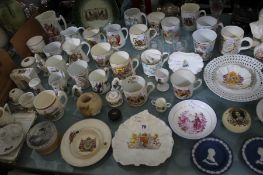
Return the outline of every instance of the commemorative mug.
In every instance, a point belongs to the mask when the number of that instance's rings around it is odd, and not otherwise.
[[[173,86],[174,91],[174,95],[179,99],[186,99],[192,97],[193,91],[200,87],[202,84],[202,80],[200,79],[196,79],[195,75],[189,70],[185,69],[180,69],[171,74],[170,80]]]
[[[55,41],[53,42],[52,42],[46,45],[43,49],[43,51],[47,58],[48,57],[55,55],[60,55],[62,53],[61,44],[59,41]]]
[[[147,49],[149,50],[145,50],[141,55],[141,60],[144,73],[148,76],[155,76],[155,74],[156,70],[162,68],[163,64],[167,61],[169,57],[169,53],[166,52],[162,53],[159,50],[155,49]]]
[[[203,59],[205,61],[206,61],[212,57],[212,55],[215,43],[217,36],[216,32],[210,29],[199,29],[192,33],[193,41],[194,45],[195,53],[199,54]]]
[[[147,19],[149,24],[149,28],[154,28],[157,32],[158,36],[160,33],[160,28],[161,28],[160,26],[161,20],[165,18],[165,14],[162,12],[151,12],[151,13],[147,15]]]
[[[199,17],[196,21],[196,25],[197,29],[210,29],[216,31],[217,28],[219,27],[223,28],[224,26],[222,22],[218,23],[218,20],[215,18],[211,16],[201,16],[203,17]]]
[[[166,43],[171,44],[172,44],[175,39],[179,38],[180,22],[180,20],[176,17],[168,17],[164,18],[161,22],[161,24],[163,31],[163,36]]]
[[[38,114],[39,114],[50,120],[55,121],[60,119],[64,114],[64,109],[66,106],[68,99],[68,98],[65,92],[63,91],[58,91],[56,92],[52,90],[47,90],[40,92],[35,98],[33,102],[35,108]]]
[[[13,123],[15,120],[14,116],[12,115],[9,107],[8,104],[5,104],[4,107],[0,107],[0,126],[3,126],[10,123]]]
[[[102,42],[106,42],[106,38],[104,34],[100,32],[100,29],[96,28],[88,28],[84,30],[82,34],[83,37],[90,45],[92,47],[96,44]]]
[[[84,28],[82,27],[78,27],[73,26],[69,27],[64,30],[60,32],[60,35],[64,36],[64,38],[76,38],[81,39],[82,37],[80,33],[80,32],[84,30]]]
[[[224,54],[238,54],[241,50],[245,50],[250,48],[253,46],[253,42],[252,38],[248,37],[244,37],[244,30],[241,28],[237,26],[225,26],[221,31],[221,53]],[[247,46],[241,46],[244,41],[246,41],[250,44]]]
[[[191,31],[195,30],[196,26],[196,19],[203,13],[204,16],[206,16],[206,11],[204,10],[200,10],[200,6],[198,4],[194,3],[186,3],[181,6],[181,15],[183,26],[185,30]]]
[[[104,42],[100,42],[102,43],[99,43],[95,45],[91,48],[91,53],[92,57],[96,63],[97,66],[100,67],[105,67],[109,65],[109,61],[111,54],[112,56],[113,51],[111,46],[110,43]]]
[[[24,91],[18,88],[13,88],[15,89],[10,90],[9,95],[10,100],[14,103],[17,104],[19,99],[22,94],[24,94]]]
[[[110,88],[110,83],[108,82],[109,74],[109,69],[107,68],[103,68],[105,69],[98,69],[94,70],[89,74],[88,78],[92,87],[92,90],[97,93],[102,94],[106,93]]]
[[[64,74],[66,78],[67,79],[68,79],[67,66],[66,62],[61,55],[54,55],[50,57],[49,57],[45,63],[45,65],[47,68],[49,73],[56,72],[61,72],[61,70]]]
[[[26,44],[28,48],[29,48],[32,53],[42,53],[43,51],[43,49],[45,46],[46,45],[44,40],[43,37],[44,36],[38,35],[37,36],[31,37],[31,38],[27,40]]]
[[[145,14],[140,11],[140,9],[136,8],[129,8],[131,9],[127,9],[124,13],[124,21],[127,28],[128,26],[128,28],[132,26],[132,25],[139,24],[143,24],[143,23],[147,25],[147,18]],[[143,22],[143,17],[144,19],[145,22]]]
[[[112,48],[117,49],[122,48],[125,44],[128,37],[128,29],[124,27],[120,28],[122,27],[118,24],[110,24],[105,27],[105,28],[107,39],[107,41],[111,44]],[[125,37],[124,35],[125,32]]]
[[[134,24],[129,30],[130,40],[134,48],[138,50],[142,50],[148,48],[150,44],[150,41],[157,35],[157,31],[156,30],[152,28],[148,29],[147,25],[143,24]]]
[[[112,70],[114,76],[120,78],[118,79],[123,79],[134,74],[139,65],[139,60],[137,59],[131,59],[128,53],[124,51],[118,51],[111,55],[110,59],[110,63]]]

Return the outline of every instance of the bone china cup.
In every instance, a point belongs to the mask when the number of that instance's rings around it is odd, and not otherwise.
[[[113,52],[112,48],[110,44],[106,42],[102,42],[100,43],[99,43],[95,45],[91,48],[91,54],[98,67],[104,67],[109,65],[109,61],[110,57],[111,56]]]

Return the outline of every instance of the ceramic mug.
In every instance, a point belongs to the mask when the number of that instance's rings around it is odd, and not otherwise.
[[[144,24],[148,25],[147,24],[147,18],[145,14],[140,11],[140,9],[136,8],[129,8],[131,9],[127,9],[124,13],[124,21],[127,28],[128,26],[128,28],[132,26],[132,25],[139,24],[143,24],[143,19],[144,17],[145,22]]]
[[[54,42],[52,42],[46,45],[43,49],[43,51],[47,58],[48,57],[55,55],[60,55],[62,53],[61,44],[60,42],[56,41]]]
[[[202,84],[202,80],[200,79],[196,79],[195,75],[189,70],[185,69],[180,69],[171,74],[170,80],[173,86],[174,90],[174,95],[179,99],[186,99],[191,97],[193,93],[193,91],[200,87]]]
[[[85,30],[84,29],[83,27],[78,27],[72,26],[70,27],[69,27],[64,30],[60,32],[60,35],[64,36],[65,40],[67,38],[76,38],[81,39],[82,37],[80,33],[81,30]]]
[[[24,94],[24,91],[18,88],[13,88],[15,89],[10,90],[9,95],[9,97],[13,103],[17,104],[19,99],[22,94]]]
[[[64,91],[58,91],[56,92],[52,90],[46,90],[44,91],[43,91],[36,96],[33,102],[35,108],[38,113],[38,114],[42,115],[46,118],[53,121],[59,120],[64,114],[64,109],[66,106],[68,99],[67,95],[66,94]]]
[[[147,25],[143,24],[134,24],[129,30],[130,40],[134,48],[138,50],[142,50],[148,48],[150,44],[150,40],[151,40],[157,35],[157,31],[156,30],[152,28],[148,29]],[[150,33],[153,32],[153,34]]]
[[[83,60],[88,62],[89,60],[88,53],[89,55],[90,49],[90,45],[88,43],[77,38],[66,38],[62,45],[62,49],[69,55],[69,61],[70,63],[78,60],[79,59]],[[84,46],[86,46],[87,50],[84,49]]]
[[[0,107],[0,126],[2,126],[6,125],[10,123],[13,123],[15,120],[14,116],[12,115],[9,107],[8,104],[5,104],[4,107]]]
[[[43,51],[43,49],[45,46],[46,45],[44,40],[43,37],[44,36],[38,35],[37,36],[31,37],[31,38],[27,40],[26,44],[28,48],[29,48],[32,53],[42,53]]]
[[[218,20],[215,18],[211,16],[201,16],[203,17],[199,17],[196,21],[196,25],[197,29],[210,29],[216,31],[216,30],[218,26],[222,28],[224,27],[224,26],[222,22],[218,23]]]
[[[110,57],[111,56],[113,52],[112,48],[110,44],[106,42],[103,42],[99,43],[95,45],[91,48],[91,53],[92,57],[95,61],[97,66],[100,67],[104,67],[109,65],[109,61]]]
[[[49,72],[49,73],[62,71],[64,74],[66,79],[68,79],[67,68],[66,62],[65,61],[61,55],[55,55],[50,57],[46,60],[45,65],[47,68]]]
[[[60,35],[61,30],[62,32],[62,28],[60,24],[59,23],[60,19],[63,23],[64,27],[65,30],[67,27],[67,25],[65,20],[63,16],[61,15],[58,17],[56,17],[56,15],[55,11],[50,10],[42,13],[35,17],[35,18],[41,25],[44,30],[47,34],[49,38],[49,41],[52,41],[61,40]]]
[[[35,94],[37,94],[44,90],[45,90],[41,83],[41,82],[40,78],[34,78],[30,80],[28,84],[29,84],[29,87],[33,89],[35,92]]]
[[[136,75],[132,75],[134,76],[130,76],[120,82],[121,85],[128,104],[131,106],[137,107],[138,106],[142,106],[147,100],[150,93],[155,89],[155,85],[151,82],[147,82],[147,84],[145,80],[143,77]]]
[[[154,105],[157,111],[160,112],[164,112],[168,109],[167,108],[171,107],[171,103],[167,103],[165,98],[161,97],[159,98],[155,99],[157,100],[153,100],[151,101],[152,105]]]
[[[168,84],[169,76],[169,71],[167,69],[161,68],[159,69],[157,69],[155,73],[155,79],[157,83],[158,83],[156,87],[157,89],[158,90],[162,92],[164,92],[168,90],[169,88],[169,82]]]
[[[206,11],[204,10],[200,10],[199,11],[200,7],[198,4],[194,3],[186,3],[181,6],[181,15],[183,26],[185,30],[191,31],[195,30],[196,26],[196,20],[200,15],[202,12],[205,17],[206,15]]]
[[[111,55],[110,59],[110,63],[112,70],[114,76],[120,78],[118,79],[123,79],[131,75],[135,74],[137,67],[138,69],[139,64],[139,60],[137,59],[131,59],[128,53],[124,51],[118,51]]]
[[[147,15],[147,19],[149,24],[149,28],[154,28],[157,32],[158,36],[160,34],[160,30],[161,26],[160,25],[162,19],[165,18],[165,14],[162,12],[151,12],[151,13]]]
[[[89,74],[88,78],[92,87],[92,90],[97,93],[102,94],[106,93],[110,88],[110,83],[108,81],[109,73],[109,69],[107,68],[103,68],[105,69],[97,69],[93,71]]]
[[[50,73],[50,74],[48,78],[48,83],[52,88],[55,91],[60,91],[58,90],[64,91],[66,89],[67,85],[67,80],[65,78],[65,74],[64,76],[63,72],[54,72]]]
[[[238,54],[241,50],[245,50],[250,48],[253,46],[253,42],[252,38],[248,37],[244,37],[244,30],[241,28],[237,26],[225,26],[221,31],[221,53],[224,54]],[[244,41],[246,41],[250,44],[247,46],[245,46],[241,47],[241,46]]]
[[[203,59],[205,61],[209,60],[212,56],[215,43],[217,36],[216,32],[210,29],[199,29],[192,33],[192,35],[194,44],[195,53],[199,54]]]
[[[110,24],[105,27],[105,28],[107,39],[107,41],[111,44],[112,48],[117,49],[122,48],[125,44],[128,37],[128,29],[124,27],[120,28],[122,27],[118,24]],[[124,35],[125,32],[125,37]]]
[[[166,43],[171,44],[173,43],[175,39],[179,38],[180,22],[180,20],[176,17],[168,17],[164,18],[161,22],[161,24],[163,31],[163,36]]]
[[[141,60],[144,73],[148,76],[155,76],[155,74],[156,70],[162,68],[163,64],[167,61],[169,57],[169,53],[166,52],[162,53],[159,50],[155,49],[147,49],[149,50],[145,50],[141,55]]]
[[[89,43],[92,48],[95,44],[102,42],[106,42],[106,38],[104,34],[100,32],[100,29],[96,28],[88,28],[84,30],[82,34],[84,39]]]
[[[23,94],[22,94],[19,99],[18,101],[20,105],[24,108],[28,110],[32,110],[34,107],[33,102],[35,97],[33,93],[31,92],[27,92]]]

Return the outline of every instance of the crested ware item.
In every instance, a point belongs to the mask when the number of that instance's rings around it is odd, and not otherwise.
[[[115,134],[114,138],[112,139],[113,157],[116,161],[123,165],[133,165],[137,166],[141,165],[152,166],[157,166],[164,162],[171,156],[174,143],[171,130],[164,122],[148,112],[149,111],[145,110],[130,117],[130,118],[120,125]]]
[[[61,55],[62,51],[61,46],[62,45],[61,42],[57,41],[53,41],[55,42],[51,42],[44,47],[43,50],[43,51],[46,56],[46,57],[50,57],[56,55]]]
[[[161,24],[160,26],[162,20],[165,18],[165,14],[162,12],[152,12],[147,15],[147,19],[149,24],[149,28],[154,28],[157,32],[158,36],[160,34],[161,26]]]
[[[222,22],[218,23],[218,19],[214,18],[216,17],[208,16],[201,16],[203,17],[199,17],[196,21],[197,30],[198,29],[210,29],[216,31],[218,27],[219,27],[223,28],[224,26]]]
[[[178,40],[179,36],[180,26],[180,22],[179,18],[170,16],[171,17],[165,17],[161,22],[162,29],[163,31],[163,35],[165,42],[169,44],[173,44],[175,40]]]
[[[28,86],[29,84],[29,87],[33,89],[35,93],[36,94],[40,93],[42,91],[46,89],[42,86],[41,81],[41,79],[39,78],[32,78],[34,79],[30,80]]]
[[[113,54],[113,50],[111,44],[107,42],[102,42],[95,44],[91,49],[90,54],[91,52],[92,57],[96,63],[97,66],[100,67],[105,67],[109,65],[110,56]]]
[[[111,107],[116,107],[120,106],[123,102],[123,99],[122,94],[119,90],[113,89],[107,93],[105,98],[106,98],[107,101]]]
[[[156,100],[152,100],[151,102],[154,107],[155,105],[156,110],[159,112],[164,112],[168,109],[167,108],[171,107],[171,103],[167,103],[165,98],[161,97],[157,98]]]

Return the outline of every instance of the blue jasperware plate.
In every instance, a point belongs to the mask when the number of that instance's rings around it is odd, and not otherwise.
[[[212,137],[208,137],[210,138],[205,138],[200,140],[193,146],[192,151],[191,157],[192,161],[197,168],[203,172],[209,174],[221,174],[225,172],[231,167],[233,160],[233,155],[231,150],[229,146],[223,140],[216,138]]]

